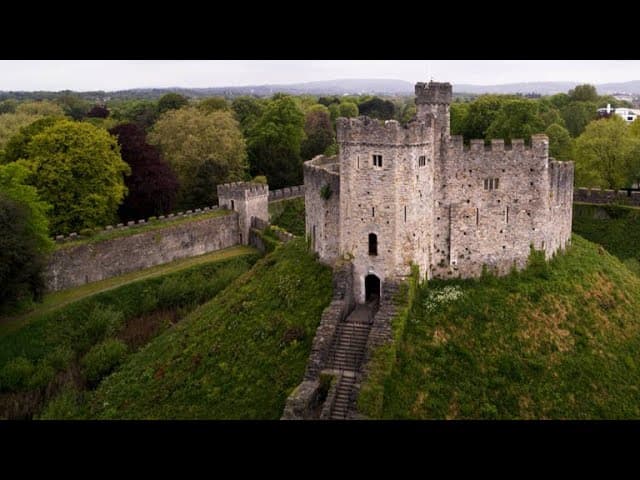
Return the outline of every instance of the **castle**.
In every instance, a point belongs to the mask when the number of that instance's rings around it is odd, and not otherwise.
[[[532,247],[544,251],[547,259],[570,242],[571,232],[574,164],[548,158],[548,137],[534,134],[528,147],[523,140],[512,140],[509,146],[502,140],[492,140],[487,147],[484,140],[471,140],[467,147],[460,136],[450,136],[450,108],[452,89],[450,83],[416,83],[416,117],[405,126],[393,120],[382,122],[364,117],[337,120],[338,157],[319,156],[303,164],[305,189],[306,231],[312,248],[323,262],[333,264],[341,258],[353,262],[355,300],[361,303],[380,296],[386,281],[401,279],[409,274],[413,263],[418,266],[422,278],[466,278],[480,276],[484,267],[500,275],[525,266]]]

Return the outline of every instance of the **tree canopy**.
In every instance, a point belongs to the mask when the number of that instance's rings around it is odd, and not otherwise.
[[[159,114],[161,114],[171,110],[179,109],[189,104],[189,99],[182,95],[175,93],[167,93],[160,98],[157,105]]]
[[[35,135],[27,145],[26,159],[18,162],[23,164],[30,170],[29,183],[36,187],[42,199],[54,206],[50,216],[52,232],[59,234],[107,225],[117,219],[116,212],[126,192],[123,176],[130,174],[130,167],[122,160],[116,139],[103,130],[86,123],[63,120]]]
[[[322,105],[315,105],[306,115],[304,129],[306,136],[301,145],[301,153],[303,161],[309,160],[318,155],[324,153],[329,146],[334,142],[335,137],[328,108]]]
[[[216,111],[207,114],[195,108],[183,108],[178,110],[171,110],[162,115],[154,126],[148,137],[148,142],[159,147],[164,157],[178,177],[180,185],[177,205],[181,208],[196,208],[213,204],[217,198],[216,184],[244,180],[247,169],[247,157],[245,141],[239,128],[238,123],[230,112]],[[197,194],[192,190],[198,185]]]

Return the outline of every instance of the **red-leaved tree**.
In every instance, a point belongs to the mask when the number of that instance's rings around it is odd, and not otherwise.
[[[146,133],[137,125],[133,123],[126,123],[112,128],[109,132],[117,138],[120,146],[122,159],[130,165],[132,171],[131,175],[125,178],[125,183],[129,191],[119,209],[119,215],[122,221],[135,220],[165,214],[171,211],[174,207],[179,184],[176,176],[169,166],[162,158],[160,151],[155,147],[146,143]]]

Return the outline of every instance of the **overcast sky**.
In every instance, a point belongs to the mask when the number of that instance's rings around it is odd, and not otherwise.
[[[570,81],[592,83],[620,82],[640,79],[640,61],[633,60],[617,61],[553,60],[456,60],[452,61],[438,60],[265,60],[125,60],[71,60],[17,61],[0,60],[0,90],[114,90],[149,87],[205,87],[255,85],[277,83],[281,84],[347,78],[382,78],[406,80],[412,82],[430,80],[486,85],[521,82],[546,81]]]

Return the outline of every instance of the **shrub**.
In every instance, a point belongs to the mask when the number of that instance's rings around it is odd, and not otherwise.
[[[114,309],[108,306],[97,305],[91,312],[84,329],[84,339],[89,343],[83,348],[79,348],[79,350],[85,349],[99,342],[104,338],[113,336],[120,329],[123,324],[124,320],[123,312]],[[80,346],[82,347],[82,341]]]
[[[54,379],[56,371],[49,365],[44,362],[39,362],[34,369],[33,373],[28,380],[27,385],[29,390],[44,388]]]
[[[68,345],[62,345],[57,348],[48,354],[44,359],[44,363],[49,366],[58,371],[65,369],[73,360],[75,356],[74,352]]]
[[[65,389],[50,401],[40,415],[35,418],[43,420],[66,420],[82,418],[82,409],[84,402],[84,396],[78,391],[71,389]]]
[[[96,385],[122,363],[127,353],[127,347],[122,341],[115,339],[108,339],[92,348],[84,357],[81,362],[83,370],[88,382],[92,385]]]
[[[31,361],[23,357],[18,357],[8,362],[0,371],[0,391],[16,391],[27,387],[30,379],[34,372],[34,366]]]

